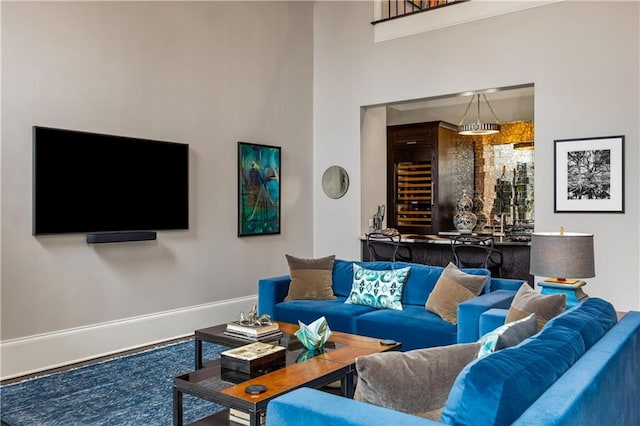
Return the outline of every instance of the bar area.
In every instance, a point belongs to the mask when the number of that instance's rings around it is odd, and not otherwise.
[[[411,262],[437,266],[445,266],[450,262],[454,262],[453,249],[452,245],[453,239],[449,237],[430,235],[415,235],[407,234],[400,237],[400,247],[404,248],[404,253],[411,253]],[[529,274],[530,242],[526,241],[511,240],[505,237],[496,237],[494,241],[494,251],[501,253],[500,277],[520,279],[533,284],[533,277]],[[380,258],[390,258],[394,247],[386,241],[370,241],[369,245],[373,245]],[[362,237],[361,242],[361,257],[363,261],[374,260],[369,249],[366,237]],[[478,254],[478,260],[482,260],[482,254]],[[492,276],[497,276],[496,272],[492,271]]]
[[[533,284],[533,278],[529,273],[530,241],[534,226],[534,154],[533,85],[479,91],[472,95],[463,94],[450,98],[386,107],[386,139],[385,143],[386,179],[377,188],[367,188],[365,197],[377,196],[377,210],[373,216],[368,216],[361,242],[361,260],[388,260],[396,253],[396,259],[437,266],[446,266],[449,262],[462,263],[456,256],[457,245],[476,243],[492,253],[492,276],[521,279]],[[468,261],[470,265],[479,264],[485,254],[479,249],[476,262]],[[374,172],[366,172],[365,182],[375,182]],[[396,234],[395,241],[385,241],[389,234]],[[366,238],[380,232],[383,239]],[[362,207],[373,213],[370,202]],[[432,121],[420,121],[419,117],[431,117]],[[507,119],[499,122],[498,116]],[[490,103],[487,94],[493,98]]]

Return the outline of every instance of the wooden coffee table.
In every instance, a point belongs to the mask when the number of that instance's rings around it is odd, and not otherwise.
[[[356,357],[393,350],[401,350],[401,344],[384,345],[377,339],[333,331],[333,335],[325,345],[324,351],[306,359],[310,354],[297,340],[294,335],[299,326],[280,322],[280,327],[284,334],[280,344],[288,349],[286,367],[253,378],[243,377],[221,368],[219,360],[186,374],[175,377],[173,381],[173,423],[177,426],[183,425],[183,394],[188,394],[232,408],[249,413],[251,426],[258,426],[260,417],[265,413],[268,402],[278,396],[301,387],[309,387],[318,388],[340,380],[342,394],[347,397],[353,397],[355,364]],[[199,425],[229,424],[227,409],[195,423]],[[233,346],[240,346],[229,342],[223,343],[215,338],[216,330],[211,330],[214,334],[197,333],[200,347],[196,352],[196,366],[199,356],[201,365],[201,345],[203,340]],[[266,391],[258,395],[252,395],[245,392],[246,386],[259,384],[267,387]]]

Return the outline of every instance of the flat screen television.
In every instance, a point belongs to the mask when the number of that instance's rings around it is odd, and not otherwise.
[[[188,230],[189,196],[189,150],[187,144],[109,135],[70,130],[33,126],[33,234],[91,233],[169,230]]]

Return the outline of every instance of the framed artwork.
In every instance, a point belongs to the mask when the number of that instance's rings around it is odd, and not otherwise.
[[[555,171],[554,175],[555,189],[554,211],[561,213],[591,212],[608,213],[624,213],[624,136],[612,136],[606,137],[554,140],[554,151]]]
[[[280,192],[281,147],[239,142],[238,143],[238,237],[256,235],[279,234],[281,225]]]

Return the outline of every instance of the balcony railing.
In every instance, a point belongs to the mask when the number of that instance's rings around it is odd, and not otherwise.
[[[467,1],[469,0],[381,0],[379,3],[381,8],[379,16],[376,16],[376,20],[371,23],[374,24],[387,21],[393,19],[440,8]]]

